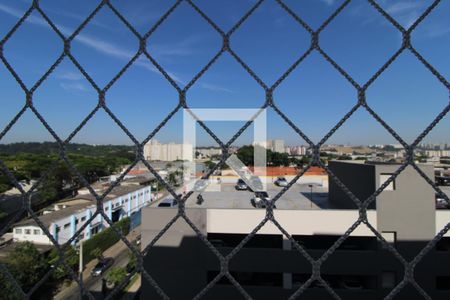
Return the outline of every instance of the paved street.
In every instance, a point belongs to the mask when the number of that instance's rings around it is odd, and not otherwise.
[[[97,262],[95,259],[85,266],[85,269],[83,273],[83,282],[85,286],[92,294],[96,299],[102,299],[104,298],[101,293],[102,283],[101,279],[104,275],[97,277],[93,277],[89,274]],[[127,246],[122,242],[118,242],[104,252],[104,257],[113,257],[115,261],[113,266],[125,267],[128,262],[129,256],[128,257],[129,250]],[[53,299],[61,299],[79,300],[79,288],[77,283],[72,283],[70,286],[66,287],[58,294]],[[140,233],[140,227],[138,227],[126,236],[129,241],[133,241]]]

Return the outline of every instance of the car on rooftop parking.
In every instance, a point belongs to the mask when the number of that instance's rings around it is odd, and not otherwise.
[[[258,208],[266,208],[266,203],[270,201],[270,197],[266,191],[258,191],[254,193],[254,197],[251,199],[251,203],[253,207]],[[276,208],[275,204],[274,206],[273,204],[273,208]]]
[[[280,187],[285,187],[289,184],[288,183],[285,177],[278,177],[274,183],[276,185]]]
[[[237,184],[236,182],[235,189],[238,190],[247,190],[248,188],[248,186],[243,179],[238,179]]]

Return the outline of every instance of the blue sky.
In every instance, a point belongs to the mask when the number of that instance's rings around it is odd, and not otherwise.
[[[319,53],[314,52],[274,91],[274,99],[279,108],[315,142],[319,141],[357,101],[356,91]],[[410,143],[449,102],[449,91],[407,50],[367,91],[368,104]],[[351,2],[320,36],[320,46],[359,83],[364,84],[401,45],[401,34],[364,0]],[[231,47],[267,85],[272,85],[309,46],[310,35],[273,0],[266,0],[232,36]],[[154,33],[148,40],[148,51],[182,88],[221,49],[221,38],[187,3],[182,3]],[[179,94],[146,58],[140,57],[106,94],[106,104],[138,140],[143,140],[177,104]],[[109,8],[105,7],[81,32],[72,44],[72,54],[100,87],[105,86],[136,52],[139,46],[138,41]],[[97,104],[97,93],[69,59],[65,58],[55,71],[35,92],[34,105],[63,140]],[[196,108],[257,108],[265,102],[265,92],[231,55],[225,53],[197,82],[187,93],[187,105]],[[34,12],[5,45],[4,55],[28,87],[32,86],[56,59],[63,49],[62,42],[38,13]],[[450,50],[450,1],[443,1],[413,33],[412,44],[448,80],[450,73],[448,57]],[[360,109],[330,139],[328,143],[369,144],[396,142],[365,110]],[[41,0],[41,8],[66,36],[70,35],[100,1]],[[175,1],[116,0],[111,2],[140,33],[146,32]],[[99,144],[131,144],[130,140],[104,111],[99,111],[72,141]],[[196,4],[226,32],[254,4],[255,0],[196,0]],[[25,98],[23,92],[4,66],[0,64],[0,125],[2,130],[24,104]],[[317,28],[343,1],[333,0],[285,0],[286,4],[313,28]],[[31,112],[26,112],[0,143],[52,140],[50,135]],[[408,28],[433,1],[379,0],[380,5],[404,26]],[[29,0],[0,0],[0,37],[4,36],[29,6]],[[288,145],[305,144],[273,111],[268,111],[268,138],[283,138]],[[157,139],[164,141],[180,140],[182,136],[182,114],[181,110],[157,135]],[[447,115],[424,141],[429,142],[450,142],[450,121]],[[207,122],[225,140],[242,125]],[[200,145],[214,145],[213,141],[198,128]],[[249,130],[236,143],[247,143],[253,134]]]

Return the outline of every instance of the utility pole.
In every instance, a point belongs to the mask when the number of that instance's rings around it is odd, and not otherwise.
[[[82,272],[83,274],[83,241],[81,238],[79,246],[79,279],[81,283],[83,279]]]
[[[311,184],[309,184],[310,190],[310,207],[312,210],[313,196],[313,185]]]

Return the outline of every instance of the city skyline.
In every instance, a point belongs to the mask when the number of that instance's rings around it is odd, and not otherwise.
[[[274,103],[316,144],[357,102],[357,92],[318,52],[312,52],[274,92]],[[412,142],[448,103],[448,92],[410,52],[404,52],[373,84],[367,91],[367,103],[408,142]],[[351,2],[321,35],[320,40],[323,49],[360,84],[364,84],[395,52],[401,44],[401,35],[381,15],[365,2]],[[308,33],[274,2],[265,1],[255,12],[233,35],[231,40],[233,49],[268,86],[276,81],[308,47],[310,40]],[[178,103],[178,93],[148,60],[141,55],[106,94],[106,103],[111,110],[140,142],[144,140],[151,132]],[[182,3],[161,27],[157,29],[147,43],[148,50],[181,88],[210,60],[221,47],[221,38],[188,4]],[[75,39],[71,49],[75,57],[100,87],[105,86],[138,50],[138,42],[109,8],[103,8]],[[61,139],[65,139],[97,104],[98,95],[76,67],[66,58],[35,92],[33,102],[38,112],[43,115]],[[264,91],[229,54],[225,53],[211,67],[189,90],[186,97],[189,106],[195,108],[258,108],[265,102]],[[40,15],[34,11],[4,47],[4,54],[27,86],[31,86],[59,55],[63,44]],[[450,8],[450,3],[444,2],[413,32],[412,42],[422,55],[434,65],[441,74],[448,77],[450,70],[448,64],[443,64],[450,46],[448,26],[450,21],[444,15]],[[361,107],[350,118],[327,142],[343,144],[389,144],[398,142]],[[47,2],[43,1],[40,6],[65,36],[70,35],[95,6],[94,0],[77,3],[70,1]],[[105,112],[100,110],[74,138],[74,142],[106,144],[131,144],[130,140]],[[141,34],[147,31],[170,6],[172,1],[154,2],[134,1],[129,3],[111,1]],[[0,98],[3,112],[0,124],[2,130],[26,102],[18,84],[2,63],[0,71],[2,77]],[[33,114],[28,110],[2,139],[0,143],[54,140]],[[326,19],[343,1],[285,1],[289,6],[314,28]],[[205,1],[198,1],[198,5],[224,30],[229,29],[256,2],[250,0],[236,3],[219,11],[216,6]],[[387,1],[379,1],[381,6],[404,26],[410,26],[431,2],[400,1],[394,4]],[[23,0],[12,2],[0,2],[0,35],[4,36],[29,6],[30,1]],[[267,115],[269,137],[276,133],[289,144],[296,145],[304,141],[270,108]],[[182,112],[178,111],[156,136],[160,140],[177,140],[180,136]],[[450,124],[448,115],[425,137],[429,142],[438,143],[448,139]],[[34,59],[30,59],[28,41],[35,34],[46,42],[33,44]],[[218,132],[229,137],[241,127],[229,125]],[[418,114],[422,117],[411,123],[408,116]],[[141,12],[148,12],[149,18],[136,18]],[[255,34],[259,30],[265,31],[265,39]],[[207,145],[211,138],[205,137],[199,143]],[[177,26],[187,21],[192,26]],[[227,20],[221,14],[232,16]],[[256,51],[263,46],[265,51]],[[71,110],[70,116],[63,113]],[[291,110],[294,105],[300,109]]]

